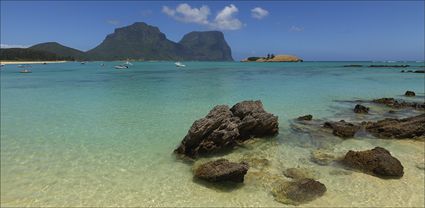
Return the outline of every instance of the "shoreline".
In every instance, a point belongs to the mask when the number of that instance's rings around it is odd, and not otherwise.
[[[0,61],[0,64],[4,65],[19,64],[40,64],[47,63],[45,64],[50,63],[64,63],[68,61],[60,61]]]

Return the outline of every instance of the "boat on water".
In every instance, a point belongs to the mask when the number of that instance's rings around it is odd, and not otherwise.
[[[21,70],[18,72],[23,73],[32,73],[32,71],[28,69],[23,69],[25,70]]]
[[[116,69],[125,69],[130,68],[128,66],[124,65],[117,65],[113,67]]]
[[[130,62],[129,61],[129,60],[127,60],[124,65],[130,66],[134,65]]]
[[[33,67],[31,65],[27,64],[23,64],[16,66],[19,68],[28,68]]]
[[[186,65],[185,65],[180,62],[175,62],[176,67],[186,67]]]
[[[83,61],[84,62],[81,62],[79,63],[83,65],[87,63]]]

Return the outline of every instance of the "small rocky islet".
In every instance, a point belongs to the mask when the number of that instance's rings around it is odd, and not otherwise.
[[[324,195],[328,189],[320,180],[320,173],[313,168],[295,167],[286,169],[280,174],[270,173],[263,169],[270,164],[266,158],[244,157],[238,161],[231,161],[222,158],[218,159],[197,160],[219,153],[224,154],[257,138],[262,138],[266,140],[278,134],[279,130],[278,117],[266,111],[261,101],[243,101],[232,106],[220,105],[213,108],[205,117],[195,121],[180,144],[174,151],[179,157],[196,161],[193,167],[194,178],[215,184],[224,182],[237,184],[244,183],[246,174],[263,181],[268,190],[274,197],[276,201],[286,204],[298,205],[310,202]],[[310,114],[294,119],[296,124],[292,128],[314,134],[332,135],[345,139],[354,138],[359,131],[365,132],[378,139],[425,139],[425,113],[405,118],[385,118],[375,121],[351,122],[341,121],[323,121],[314,119]],[[325,149],[318,149],[311,152],[310,161],[322,166],[327,166],[333,164],[341,169],[328,172],[329,174],[342,177],[350,175],[352,170],[385,179],[398,179],[404,176],[404,168],[401,162],[386,149],[382,147],[377,147],[358,151],[350,150],[343,155],[338,155]],[[418,112],[422,111],[425,104],[403,101],[392,98],[381,98],[369,102],[389,108],[408,108]],[[368,114],[370,107],[358,104],[353,109],[353,114]]]

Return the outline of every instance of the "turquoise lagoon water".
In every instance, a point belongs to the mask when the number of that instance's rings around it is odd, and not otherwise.
[[[289,206],[275,201],[266,180],[256,177],[259,172],[281,177],[284,169],[294,167],[307,167],[320,173],[319,181],[325,184],[328,190],[324,196],[305,205],[308,206],[424,206],[424,170],[417,167],[424,163],[424,143],[420,141],[381,140],[368,137],[343,140],[329,136],[329,140],[318,142],[292,132],[290,128],[293,119],[303,114],[313,114],[316,119],[351,119],[353,103],[337,101],[389,97],[401,98],[405,90],[413,90],[419,95],[413,100],[424,101],[424,74],[400,73],[400,68],[343,68],[348,64],[373,64],[368,62],[245,63],[231,62],[187,62],[187,68],[176,68],[172,62],[136,62],[127,70],[117,70],[112,67],[118,62],[106,62],[103,68],[99,62],[91,62],[84,65],[74,62],[58,64],[33,65],[31,74],[21,74],[15,64],[2,67],[1,76],[1,206],[206,206]],[[192,178],[191,165],[178,160],[172,152],[185,135],[193,121],[206,115],[213,106],[220,104],[232,105],[241,100],[262,100],[266,110],[279,116],[280,134],[274,138],[259,139],[226,155],[215,156],[238,160],[248,157],[266,158],[271,162],[264,170],[250,169],[243,185],[233,189],[225,189],[198,182]],[[386,148],[402,162],[405,168],[405,176],[398,180],[386,180],[357,172],[351,172],[347,175],[333,174],[343,169],[337,165],[319,166],[309,160],[311,150],[322,146],[324,142],[326,147],[340,155],[350,149],[361,150],[371,148],[378,145]],[[414,66],[424,66],[423,62],[408,62]]]

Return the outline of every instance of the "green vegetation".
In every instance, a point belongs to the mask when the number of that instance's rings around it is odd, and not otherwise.
[[[28,49],[38,50],[36,51],[42,51],[55,54],[61,57],[71,57],[72,59],[79,60],[85,60],[86,58],[84,52],[68,47],[62,45],[56,42],[46,42],[48,43],[43,43],[32,46]]]
[[[13,60],[50,60],[59,59],[64,56],[66,60],[124,60],[128,59],[137,60],[190,60],[213,61],[232,61],[231,50],[224,38],[223,33],[218,31],[196,32],[192,32],[185,35],[179,43],[168,40],[165,35],[158,28],[142,22],[140,22],[124,27],[115,29],[114,33],[108,35],[100,45],[86,52],[67,47],[55,42],[48,42],[35,45],[27,49],[15,50],[8,50],[4,52],[4,59],[2,53],[2,59]]]
[[[9,61],[44,61],[65,60],[75,60],[71,57],[65,57],[59,56],[56,54],[48,52],[35,50],[31,49],[21,48],[13,48],[3,49],[4,48],[0,49],[0,60]]]
[[[255,61],[263,57],[248,57],[247,60],[250,61]]]

